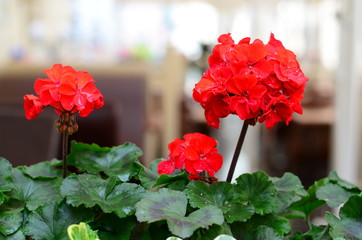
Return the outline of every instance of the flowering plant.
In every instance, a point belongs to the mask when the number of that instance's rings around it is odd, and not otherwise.
[[[93,110],[103,106],[103,96],[95,86],[94,81],[88,73],[76,71],[70,67],[57,64],[45,72],[50,79],[37,79],[34,88],[38,96],[28,94],[24,98],[25,115],[30,120],[39,115],[43,107],[50,106],[61,116],[55,127],[63,136],[63,161],[55,159],[30,166],[12,167],[9,161],[0,157],[0,239],[15,240],[33,239],[38,240],[91,240],[138,239],[149,240],[160,239],[175,240],[184,239],[199,240],[268,239],[272,240],[287,239],[297,240],[320,239],[362,239],[362,197],[360,188],[343,180],[334,171],[305,190],[297,176],[287,172],[281,177],[272,177],[261,171],[242,174],[232,183],[233,163],[226,181],[218,181],[214,174],[222,167],[223,158],[217,151],[217,140],[200,133],[189,133],[169,144],[170,153],[166,159],[156,159],[148,169],[137,160],[143,152],[132,143],[111,147],[101,147],[96,144],[86,144],[72,141],[69,154],[67,150],[67,136],[77,131],[75,115],[86,116]],[[288,125],[293,112],[302,113],[300,102],[307,79],[301,71],[293,53],[287,49],[272,35],[268,44],[264,45],[260,40],[243,39],[236,45],[227,33],[221,36],[209,60],[210,67],[195,86],[194,97],[204,108],[207,122],[214,127],[219,127],[219,118],[235,113],[245,122],[232,161],[236,163],[248,126],[264,121],[268,129],[283,119]],[[325,213],[325,223],[317,226],[311,221],[314,211],[325,205],[334,210]],[[292,219],[299,219],[304,222],[307,230],[302,232],[293,228]],[[70,175],[68,166],[72,166]]]

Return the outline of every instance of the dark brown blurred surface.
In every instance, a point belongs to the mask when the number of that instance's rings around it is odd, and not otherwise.
[[[305,187],[309,187],[311,185],[317,180],[325,177],[328,175],[330,160],[330,151],[331,125],[327,124],[302,124],[294,121],[288,126],[281,124],[276,125],[273,129],[262,129],[262,133],[261,137],[262,141],[261,161],[260,168],[264,170],[272,176],[280,177],[286,172],[291,172],[299,177]]]

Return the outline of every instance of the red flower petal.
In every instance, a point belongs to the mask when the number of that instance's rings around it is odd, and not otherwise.
[[[61,94],[66,95],[70,95],[72,96],[76,94],[77,92],[73,85],[72,84],[64,83],[62,84],[60,84],[58,88],[58,92]]]
[[[68,95],[62,95],[60,101],[63,108],[67,111],[71,111],[75,105],[74,102],[74,96]]]
[[[30,95],[25,95],[24,98],[24,106],[25,114],[26,118],[30,120],[34,119],[41,113],[43,109],[43,105],[42,105],[38,96]]]
[[[165,161],[161,161],[158,165],[158,173],[161,174],[169,174],[173,173],[175,169],[174,164],[173,162],[168,160],[163,160]]]

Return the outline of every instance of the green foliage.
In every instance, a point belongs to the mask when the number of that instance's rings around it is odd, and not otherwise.
[[[191,206],[200,208],[205,207],[210,205],[215,206],[222,210],[225,218],[227,222],[231,223],[235,221],[245,221],[251,217],[255,212],[255,210],[253,206],[249,204],[245,204],[238,202],[238,198],[235,197],[234,191],[234,187],[231,183],[225,182],[215,182],[210,185],[206,183],[197,181],[192,181],[187,186],[186,190]]]
[[[155,192],[150,192],[136,204],[136,214],[138,221],[150,223],[165,219],[171,232],[176,235],[184,238],[186,237],[190,237],[195,230],[199,228],[204,228],[213,224],[222,224],[224,220],[221,210],[213,206],[209,206],[203,207],[191,213],[187,216],[185,216],[187,209],[187,204],[188,200],[185,193],[167,189],[166,187]]]
[[[0,215],[0,233],[2,233],[4,235],[8,235],[12,234],[17,231],[20,227],[23,219],[22,220],[22,216],[21,212],[14,212],[16,213],[10,212],[1,212]]]
[[[51,239],[68,240],[67,233],[67,229],[69,225],[77,223],[84,221],[90,221],[93,217],[93,213],[83,207],[74,208],[63,202],[59,204],[55,203],[51,203],[43,207],[36,210],[29,214],[27,221],[24,227],[24,231],[26,235],[30,235],[34,239],[38,240],[45,239]]]
[[[158,175],[157,170],[157,163],[163,159],[156,159],[148,170],[138,160],[142,153],[140,149],[133,144],[129,143],[110,148],[103,148],[95,144],[73,143],[68,159],[75,171],[63,180],[61,176],[61,162],[57,160],[35,164],[31,166],[12,167],[6,159],[0,157],[0,239],[11,240],[24,240],[30,238],[36,240],[64,239],[79,240],[87,239],[118,240],[138,239],[147,240],[159,239],[218,240],[245,239],[245,240],[272,239],[310,240],[317,239],[323,240],[362,239],[362,201],[361,190],[356,186],[340,178],[334,171],[305,190],[298,177],[290,173],[285,173],[281,178],[271,177],[261,171],[239,175],[234,184],[222,181],[210,183],[189,180],[187,173],[179,171],[171,175]],[[314,213],[322,206],[326,206],[333,210],[325,214],[326,226],[317,226],[310,224]],[[309,228],[306,232],[292,231],[291,222],[292,218],[298,218],[308,224]]]
[[[31,211],[49,202],[59,202],[63,199],[59,193],[59,190],[61,182],[61,179],[57,178],[58,179],[40,180],[36,180],[31,178],[24,174],[25,173],[18,169],[13,169],[13,182],[14,184],[10,194],[11,198],[19,200],[25,203],[26,207]]]
[[[34,179],[51,179],[58,178],[62,176],[62,172],[61,169],[58,169],[53,166],[55,166],[60,163],[60,161],[55,159],[53,161],[49,162],[42,162],[32,165],[28,167],[24,167],[24,173]]]
[[[8,191],[11,189],[12,185],[12,171],[11,164],[5,159],[0,157],[0,193],[3,192]]]
[[[116,176],[122,181],[127,181],[139,171],[138,166],[135,162],[142,155],[142,151],[138,147],[131,143],[126,143],[120,146],[114,147],[113,148],[101,147],[95,144],[90,144],[78,143],[73,141],[71,146],[71,150],[70,154],[68,158],[69,162],[74,164],[79,170],[88,172],[89,173],[97,174],[103,172],[109,176]]]
[[[259,171],[252,174],[244,174],[240,176],[236,179],[237,185],[233,188],[236,194],[239,201],[240,202],[252,205],[255,209],[255,212],[262,215],[272,212],[276,203],[276,195],[277,191],[276,187],[270,179],[268,175],[263,172]]]
[[[84,206],[89,208],[97,205],[102,209],[104,213],[108,213],[115,212],[120,217],[125,217],[130,214],[134,213],[134,205],[144,196],[144,189],[139,185],[132,183],[122,183],[115,177],[111,177],[105,180],[100,177],[95,175],[85,174],[77,175],[73,174],[65,179],[64,180],[61,189],[61,194],[66,197],[67,203],[76,207],[84,204]]]
[[[339,215],[340,219],[328,212],[326,218],[330,226],[330,235],[334,238],[338,238],[338,237],[342,238],[351,239],[362,239],[362,196],[356,195],[350,198],[341,209]]]
[[[276,212],[281,212],[286,208],[290,206],[293,203],[299,200],[303,197],[307,196],[307,193],[302,184],[299,178],[291,173],[286,173],[281,177],[283,178],[271,178],[277,190],[276,197],[277,197],[276,206]]]
[[[72,240],[99,240],[99,238],[97,234],[97,232],[92,230],[89,225],[83,222],[78,223],[80,224],[74,224],[69,226],[67,230],[69,238]]]

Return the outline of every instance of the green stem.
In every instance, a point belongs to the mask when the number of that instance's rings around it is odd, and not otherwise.
[[[247,131],[249,124],[250,123],[246,120],[244,120],[243,126],[237,143],[229,170],[227,177],[227,182],[231,183],[236,166],[241,150],[243,144]]]
[[[67,176],[67,162],[68,146],[68,132],[66,131],[62,133],[62,152],[63,168],[63,178],[66,178]]]

